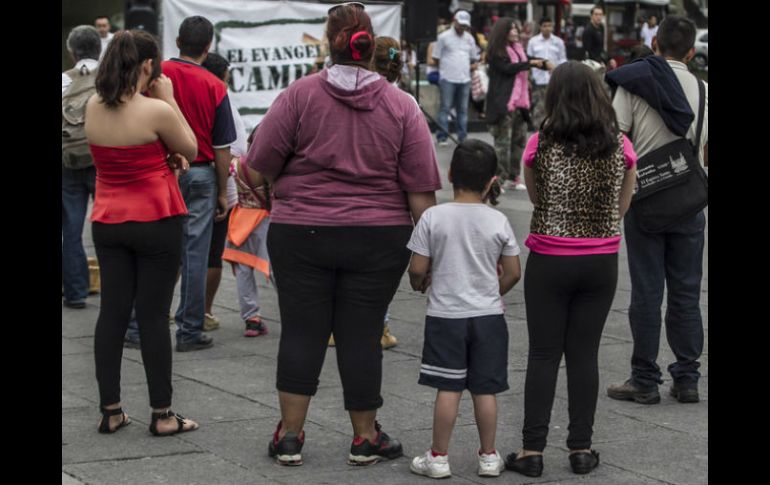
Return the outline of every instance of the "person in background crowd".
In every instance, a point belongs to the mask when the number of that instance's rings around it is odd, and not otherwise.
[[[529,57],[545,61],[540,68],[532,72],[532,120],[535,130],[539,130],[544,119],[544,100],[546,89],[550,80],[551,72],[559,65],[567,62],[565,43],[553,34],[553,21],[548,17],[543,17],[540,21],[540,33],[532,38],[528,44],[526,52]]]
[[[61,250],[62,268],[63,305],[68,308],[77,309],[85,309],[90,283],[88,263],[82,240],[82,233],[88,206],[88,198],[94,196],[96,177],[96,173],[91,155],[86,150],[82,123],[77,124],[77,153],[69,151],[72,141],[70,137],[63,138],[61,191],[62,211],[61,219],[62,243]],[[72,29],[67,38],[67,49],[75,63],[73,68],[62,73],[62,113],[63,126],[69,124],[64,117],[64,110],[70,106],[70,97],[74,101],[79,101],[78,106],[81,111],[84,102],[95,90],[94,86],[101,46],[98,32],[92,26],[82,25]]]
[[[642,27],[640,34],[642,38],[644,44],[652,50],[652,39],[656,36],[658,31],[657,18],[655,15],[651,15]]]
[[[516,21],[509,17],[502,17],[495,25],[490,35],[488,56],[490,81],[487,96],[487,122],[490,132],[493,136],[498,165],[498,174],[504,189],[527,190],[520,175],[520,161],[525,146],[530,103],[528,74],[531,67],[542,67],[545,61],[528,59],[520,42],[520,33]]]
[[[603,23],[604,12],[602,7],[598,6],[594,6],[591,10],[591,18],[589,24],[584,28],[582,36],[582,43],[585,50],[585,59],[591,59],[606,65],[609,70],[616,68],[617,64],[614,59],[610,59],[604,47],[605,43],[605,29]]]
[[[111,28],[109,17],[105,15],[101,15],[96,17],[94,21],[94,25],[97,30],[98,31],[101,43],[101,56],[103,56],[106,49],[110,42],[113,38],[114,34],[110,32]]]

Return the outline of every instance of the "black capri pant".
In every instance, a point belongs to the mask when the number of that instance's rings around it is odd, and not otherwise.
[[[294,225],[270,223],[267,244],[277,288],[282,326],[277,365],[277,389],[284,392],[311,396],[316,393],[330,334],[335,338],[338,367],[342,383],[346,410],[365,411],[381,408],[382,354],[381,340],[384,315],[410,259],[411,253],[406,247],[412,231],[412,226],[364,227],[334,227]]]
[[[182,250],[183,216],[175,216],[151,222],[129,222],[117,224],[93,223],[92,230],[95,247],[100,267],[101,285],[101,306],[96,326],[94,342],[96,371],[101,405],[106,406],[120,401],[120,385],[123,342],[133,308],[135,308],[141,344],[141,352],[148,383],[151,408],[163,408],[171,406],[172,387],[171,382],[172,359],[170,335],[168,325],[168,313],[171,303]]]
[[[568,392],[569,430],[567,445],[570,450],[590,449],[598,392],[598,351],[602,332],[614,297],[618,274],[618,254],[608,254],[577,256],[552,256],[531,252],[527,261],[524,286],[529,343],[529,352],[525,386],[525,416],[523,430],[523,445],[525,449],[542,452],[546,444],[560,361],[564,354],[566,364]]]

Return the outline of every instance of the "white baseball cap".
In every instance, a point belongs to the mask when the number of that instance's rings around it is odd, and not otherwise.
[[[468,12],[461,10],[455,13],[454,19],[458,24],[467,26],[471,27],[471,16]]]

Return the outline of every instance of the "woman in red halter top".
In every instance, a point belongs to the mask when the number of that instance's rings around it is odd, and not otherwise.
[[[141,351],[148,381],[150,404],[153,409],[150,430],[155,435],[166,435],[197,429],[198,424],[171,411],[171,345],[167,319],[182,250],[183,218],[187,210],[179,189],[176,172],[188,169],[187,160],[193,160],[198,153],[195,135],[174,101],[172,82],[161,74],[159,48],[154,38],[148,33],[133,30],[117,34],[107,48],[97,74],[96,93],[87,104],[85,129],[96,168],[96,190],[92,216],[92,233],[101,270],[101,307],[95,330],[95,360],[102,416],[98,432],[111,433],[131,422],[120,405],[120,373],[124,335],[134,306],[142,342]]]

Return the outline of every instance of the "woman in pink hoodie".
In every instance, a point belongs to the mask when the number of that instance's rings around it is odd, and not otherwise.
[[[383,317],[409,261],[411,252],[406,248],[414,224],[425,209],[435,204],[435,191],[441,187],[435,152],[427,124],[414,100],[368,68],[375,46],[371,22],[362,4],[346,3],[329,9],[327,32],[333,66],[298,80],[279,95],[264,118],[247,156],[247,164],[274,186],[270,228],[267,243],[278,292],[282,325],[276,378],[282,418],[269,445],[269,453],[282,465],[302,464],[303,428],[310,401],[316,391],[329,337],[334,334],[339,371],[343,386],[345,409],[349,411],[354,435],[348,463],[366,465],[403,455],[400,442],[387,436],[374,419],[381,405]]]

